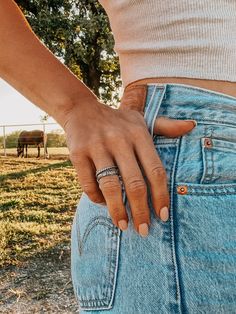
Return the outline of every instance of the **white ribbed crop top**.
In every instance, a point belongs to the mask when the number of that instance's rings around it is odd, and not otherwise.
[[[236,0],[122,0],[99,0],[108,16],[115,41],[114,49],[119,57],[123,87],[135,80],[150,77],[185,77],[232,81],[236,81]]]

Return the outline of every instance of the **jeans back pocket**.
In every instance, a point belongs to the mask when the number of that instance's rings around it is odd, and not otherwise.
[[[71,272],[74,291],[80,308],[84,310],[99,310],[112,308],[113,301],[115,293],[116,280],[118,268],[118,254],[119,256],[120,231],[112,222],[106,206],[93,203],[84,192],[83,193],[77,208],[72,227],[71,248]]]

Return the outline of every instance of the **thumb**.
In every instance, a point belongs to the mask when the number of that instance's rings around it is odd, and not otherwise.
[[[194,120],[183,120],[171,119],[167,117],[158,117],[155,122],[154,127],[154,131],[153,129],[154,134],[159,135],[163,135],[167,137],[177,137],[185,134],[191,131],[197,124],[198,123]]]

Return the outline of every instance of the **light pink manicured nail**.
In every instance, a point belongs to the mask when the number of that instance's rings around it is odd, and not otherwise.
[[[192,122],[194,125],[194,127],[197,126],[197,121],[195,120],[183,120],[187,122]]]
[[[169,216],[169,211],[167,207],[166,206],[164,207],[160,210],[160,217],[162,221],[166,222],[168,220]]]
[[[140,224],[138,229],[139,233],[142,237],[146,237],[148,234],[149,230],[148,225],[147,223],[142,223],[144,224]]]
[[[123,231],[127,229],[128,227],[127,221],[125,220],[120,220],[118,223],[119,228]]]

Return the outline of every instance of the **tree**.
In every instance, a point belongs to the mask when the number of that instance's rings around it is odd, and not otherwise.
[[[37,35],[50,50],[63,62],[68,66],[70,70],[90,88],[94,91],[94,92],[101,100],[110,105],[120,100],[119,89],[121,86],[119,61],[116,53],[113,49],[114,45],[114,39],[110,27],[108,18],[104,10],[97,0],[15,0],[22,9],[32,28]]]

